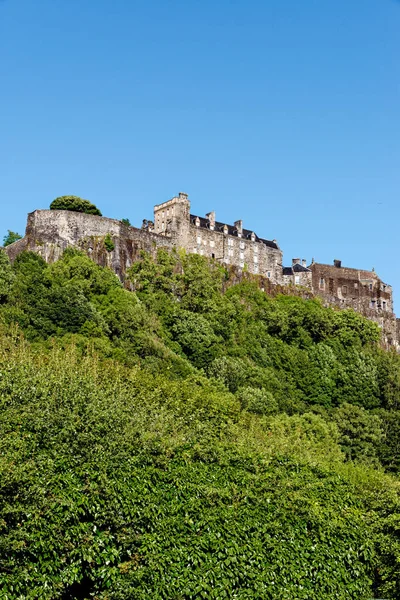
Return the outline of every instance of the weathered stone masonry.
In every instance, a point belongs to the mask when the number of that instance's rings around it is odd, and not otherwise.
[[[313,262],[308,267],[305,260],[293,259],[291,268],[282,265],[282,253],[276,241],[261,238],[253,231],[244,228],[241,219],[230,225],[217,221],[215,213],[210,211],[204,218],[191,214],[188,194],[181,193],[176,197],[154,207],[154,222],[144,220],[141,229],[125,225],[120,221],[103,217],[67,211],[38,210],[29,214],[25,237],[5,248],[12,261],[22,250],[30,250],[39,254],[48,262],[56,261],[67,247],[72,246],[85,250],[99,265],[111,267],[122,280],[128,267],[139,258],[142,250],[155,255],[157,248],[182,248],[191,253],[196,253],[253,274],[258,274],[269,280],[272,285],[282,285],[304,288],[323,299],[325,304],[344,308],[351,307],[379,324],[383,333],[383,341],[389,346],[399,347],[400,325],[393,312],[392,286],[382,282],[375,272],[342,267],[341,262],[336,260],[332,266]],[[104,243],[107,236],[112,242],[113,249],[107,249]]]

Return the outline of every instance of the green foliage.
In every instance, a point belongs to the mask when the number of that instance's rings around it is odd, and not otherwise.
[[[121,223],[122,223],[127,226],[131,227],[131,223],[129,219],[127,218],[123,218],[122,220],[121,218]]]
[[[14,278],[14,274],[8,257],[6,253],[2,250],[0,250],[0,303],[5,302],[10,292]]]
[[[386,470],[399,474],[400,472],[400,411],[390,411],[381,409],[381,410],[376,411],[380,419],[383,435],[380,443],[378,447],[378,452],[379,460]]]
[[[338,427],[340,438],[339,440],[347,459],[371,463],[377,462],[378,449],[382,439],[382,423],[380,418],[376,415],[372,414],[363,408],[345,402],[340,408],[336,409],[333,413],[333,418]]]
[[[0,486],[2,500],[0,558],[2,565],[0,580],[4,598],[51,598],[63,596],[112,598],[219,597],[268,598],[368,598],[375,556],[374,534],[392,557],[394,540],[388,524],[376,534],[362,500],[351,481],[320,460],[324,450],[334,449],[336,431],[316,415],[275,418],[264,426],[238,422],[239,409],[233,397],[215,389],[205,379],[171,382],[139,370],[125,371],[115,365],[102,366],[94,356],[83,359],[73,348],[52,351],[46,358],[32,354],[24,343],[3,338],[0,356],[0,441],[2,456]],[[259,446],[242,445],[250,428]],[[296,449],[306,446],[308,454],[299,459]],[[270,455],[271,446],[279,450],[279,455]]]
[[[4,236],[3,241],[3,246],[5,247],[11,244],[20,239],[22,239],[22,236],[16,232],[14,232],[10,230],[8,230],[8,232],[6,236]]]
[[[109,233],[105,236],[104,240],[104,244],[108,252],[112,252],[114,250],[115,246],[115,245],[110,234]]]
[[[400,578],[398,450],[399,438],[400,357],[378,348],[378,327],[352,312],[327,309],[318,301],[282,296],[273,299],[248,281],[233,285],[224,269],[200,256],[159,250],[155,259],[145,254],[131,267],[125,289],[112,270],[100,267],[81,252],[69,248],[60,260],[48,266],[37,254],[22,252],[11,266],[5,253],[0,253],[0,587],[6,600],[44,598],[155,599],[159,598],[368,599],[373,596],[398,599]]]
[[[93,204],[89,201],[76,196],[70,195],[72,196],[64,196],[58,197],[51,203],[50,208],[52,210],[65,210],[85,213],[88,214],[102,216],[101,211]]]
[[[272,393],[264,389],[259,389],[251,387],[244,387],[239,389],[237,395],[243,408],[253,413],[263,415],[273,414],[278,412],[279,407],[272,394]]]

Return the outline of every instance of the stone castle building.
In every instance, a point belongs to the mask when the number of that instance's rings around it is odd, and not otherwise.
[[[400,325],[393,312],[392,287],[381,280],[375,272],[343,267],[341,261],[335,260],[333,265],[318,264],[313,260],[308,266],[305,259],[294,258],[290,267],[283,267],[283,256],[276,240],[267,240],[259,237],[255,231],[244,229],[242,220],[237,220],[231,225],[217,221],[215,212],[211,212],[202,217],[191,214],[188,194],[180,193],[175,197],[154,207],[154,221],[144,220],[141,228],[131,227],[117,220],[82,213],[59,210],[37,210],[29,214],[25,237],[5,248],[12,261],[22,250],[30,250],[40,254],[48,263],[57,260],[68,246],[75,246],[87,252],[99,265],[111,267],[122,280],[131,263],[138,261],[143,250],[155,255],[157,248],[184,248],[187,252],[198,254],[255,275],[261,275],[274,285],[291,286],[302,289],[322,298],[325,304],[343,308],[351,307],[381,325],[385,345],[398,347]],[[104,242],[106,235],[112,242],[112,251],[106,248]]]
[[[254,231],[243,228],[242,220],[235,221],[233,226],[217,221],[215,212],[210,212],[203,218],[190,213],[190,204],[187,194],[180,193],[177,197],[154,207],[154,230],[156,234],[174,239],[175,245],[184,248],[191,253],[196,253],[216,260],[222,263],[234,265],[251,273],[266,275],[274,284],[283,283],[282,274],[282,253],[276,241],[259,238]]]

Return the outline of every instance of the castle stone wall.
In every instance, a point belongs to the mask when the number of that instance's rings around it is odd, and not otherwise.
[[[117,220],[70,211],[39,210],[29,214],[25,236],[23,239],[7,247],[6,251],[12,261],[23,249],[33,251],[42,256],[46,262],[54,262],[59,258],[67,247],[75,247],[81,249],[90,255],[98,264],[112,268],[119,277],[123,278],[127,268],[139,259],[142,250],[154,255],[158,247],[173,248],[173,241],[169,238],[125,225]],[[105,240],[108,235],[114,246],[113,251],[108,251],[105,245]]]

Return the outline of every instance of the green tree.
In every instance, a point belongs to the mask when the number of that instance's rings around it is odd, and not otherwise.
[[[375,415],[361,407],[353,405],[345,402],[341,407],[333,411],[332,416],[334,421],[337,425],[339,432],[339,442],[348,460],[353,460],[366,463],[374,464],[378,462],[378,452],[383,433],[382,426],[382,422],[379,416]]]
[[[5,247],[11,244],[20,239],[22,239],[22,236],[16,232],[14,232],[10,230],[8,230],[8,232],[6,236],[4,236],[3,241],[3,246]]]
[[[2,250],[0,250],[0,303],[5,302],[10,292],[12,284],[14,280],[14,274],[7,254]]]
[[[85,213],[88,214],[102,216],[101,211],[93,204],[89,201],[76,196],[65,196],[57,197],[50,205],[50,210],[65,210]]]
[[[130,227],[131,225],[131,223],[129,219],[127,218],[122,218],[121,220],[121,224],[122,223],[125,225]]]

